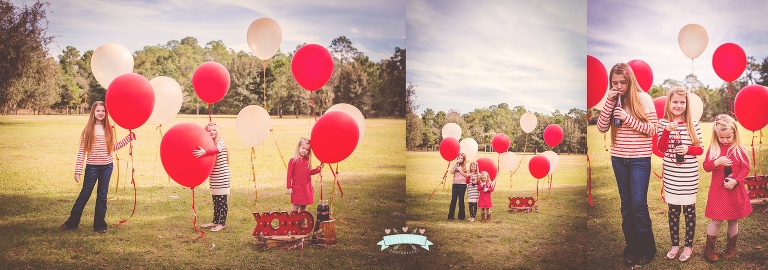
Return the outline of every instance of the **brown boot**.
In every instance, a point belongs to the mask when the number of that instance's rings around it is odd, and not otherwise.
[[[724,260],[725,259],[730,259],[734,257],[736,253],[736,246],[737,238],[738,234],[735,235],[727,239],[727,246],[722,256]]]
[[[487,218],[486,222],[490,222],[491,220],[491,214],[490,212],[487,216]]]
[[[717,235],[707,235],[706,245],[704,251],[704,256],[707,261],[712,262],[716,262],[720,260],[720,259],[715,250],[715,246],[717,237]]]
[[[486,215],[485,213],[481,213],[481,222],[485,222],[486,220]]]

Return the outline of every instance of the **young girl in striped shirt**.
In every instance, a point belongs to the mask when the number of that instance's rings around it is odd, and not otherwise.
[[[478,207],[478,201],[480,193],[479,194],[478,187],[479,183],[478,178],[478,163],[473,161],[470,165],[470,167],[467,179],[467,195],[470,217],[468,220],[471,222],[475,221]]]
[[[630,66],[624,63],[619,63],[613,66],[609,74],[611,86],[607,99],[597,122],[598,130],[603,133],[611,130],[611,158],[621,201],[622,227],[626,243],[623,253],[624,263],[630,265],[638,264],[643,265],[651,261],[655,255],[656,247],[647,202],[647,195],[651,170],[650,157],[652,153],[652,136],[656,134],[658,123],[654,105],[650,95],[642,91]]]
[[[668,204],[668,210],[669,227],[672,245],[666,256],[669,259],[675,259],[679,251],[679,229],[681,210],[685,217],[685,245],[679,260],[684,262],[691,258],[696,221],[696,210],[695,206],[699,179],[697,156],[703,153],[701,145],[702,137],[698,122],[691,119],[688,94],[682,87],[676,86],[668,90],[664,118],[660,119],[658,149],[664,153],[663,164],[663,180],[665,199]]]
[[[213,140],[215,146],[209,149],[205,149],[200,146],[198,150],[193,150],[193,155],[198,158],[203,156],[216,154],[216,162],[209,177],[209,181],[212,198],[214,205],[214,211],[213,222],[201,225],[202,229],[210,227],[212,232],[220,231],[226,227],[226,220],[228,212],[228,203],[227,195],[230,194],[230,174],[228,152],[227,148],[224,143],[218,125],[212,122],[206,125],[205,129]]]
[[[135,138],[135,134],[131,133],[118,142],[114,144],[112,128],[104,102],[98,101],[92,105],[88,121],[80,136],[80,143],[74,175],[74,179],[77,183],[83,173],[83,160],[86,163],[82,189],[73,206],[68,220],[59,226],[60,230],[78,229],[83,210],[95,186],[98,182],[93,228],[97,233],[107,233],[107,225],[105,218],[107,207],[107,199],[109,184],[113,168],[113,160],[112,153],[126,145]]]

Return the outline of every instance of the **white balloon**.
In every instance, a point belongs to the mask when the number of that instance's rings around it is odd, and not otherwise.
[[[269,18],[260,18],[251,23],[247,31],[247,43],[252,53],[261,60],[266,60],[272,57],[279,49],[282,39],[282,32],[280,26],[273,20]]]
[[[448,123],[443,126],[442,131],[442,138],[445,139],[445,138],[452,137],[460,141],[462,132],[461,128],[458,124],[452,123]]]
[[[537,119],[535,115],[532,113],[528,112],[524,114],[523,114],[520,119],[520,125],[522,129],[525,133],[529,133],[533,131],[536,128],[537,124]]]
[[[118,43],[107,43],[97,48],[94,52],[91,59],[91,69],[95,78],[100,85],[106,89],[113,80],[120,75],[133,72],[134,60],[132,53],[128,49],[128,48]]]
[[[547,158],[550,164],[550,167],[549,174],[552,174],[558,166],[559,164],[559,158],[557,154],[555,152],[551,151],[546,151],[541,154]]]
[[[476,141],[472,138],[466,138],[460,141],[460,153],[464,153],[466,156],[466,161],[470,161],[475,159],[474,158],[478,152],[478,145]]]
[[[242,109],[238,114],[236,121],[236,126],[238,134],[242,141],[248,146],[255,147],[262,143],[266,138],[271,127],[269,114],[265,109],[257,105],[249,105]]]
[[[694,93],[690,93],[688,94],[690,105],[691,119],[695,121],[701,120],[700,119],[703,114],[703,102],[701,98],[697,95]]]
[[[513,152],[505,152],[500,154],[499,160],[500,166],[502,169],[499,171],[503,170],[506,171],[510,171],[514,170],[517,165],[518,161],[518,159],[515,153]]]
[[[183,97],[181,88],[177,81],[169,77],[163,76],[159,76],[150,80],[155,96],[155,101],[153,110],[150,116],[150,120],[160,125],[164,124],[171,120],[175,116],[177,115],[182,105]]]
[[[705,49],[708,43],[708,35],[705,29],[701,25],[695,24],[688,24],[683,27],[680,31],[678,35],[678,40],[679,46],[683,52],[688,58],[693,59],[699,56]]]
[[[365,130],[365,119],[361,111],[354,106],[349,104],[344,103],[340,103],[332,106],[325,111],[327,112],[336,111],[340,111],[346,113],[352,117],[355,121],[358,127],[359,133],[358,145],[359,145],[363,137]]]

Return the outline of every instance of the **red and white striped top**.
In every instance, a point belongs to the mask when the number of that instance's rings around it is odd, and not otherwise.
[[[652,137],[657,133],[658,121],[652,99],[646,92],[641,92],[637,94],[647,118],[649,119],[649,123],[643,122],[629,114],[621,127],[612,127],[617,129],[616,141],[612,144],[611,155],[616,157],[629,158],[650,157],[652,154]],[[611,118],[611,111],[616,101],[609,99],[605,102],[597,122],[598,130],[603,133],[607,132],[613,123],[609,123]]]
[[[113,162],[113,157],[108,152],[106,146],[104,127],[103,125],[94,125],[94,138],[91,150],[87,157],[86,164],[97,165],[105,165]],[[75,172],[75,174],[82,175],[83,166],[83,162],[85,158],[85,145],[83,141],[81,141],[77,157]],[[126,145],[131,141],[130,134],[122,140],[114,144],[113,151],[116,151]]]

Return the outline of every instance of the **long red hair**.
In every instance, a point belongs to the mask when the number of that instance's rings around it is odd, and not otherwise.
[[[84,144],[84,150],[87,155],[92,149],[94,142],[94,129],[96,124],[99,120],[95,116],[95,112],[98,106],[103,107],[105,112],[105,116],[102,124],[104,128],[105,140],[108,154],[111,155],[113,151],[114,145],[114,136],[109,119],[108,111],[106,109],[106,104],[102,101],[97,101],[92,104],[88,121],[81,134],[81,144]]]

